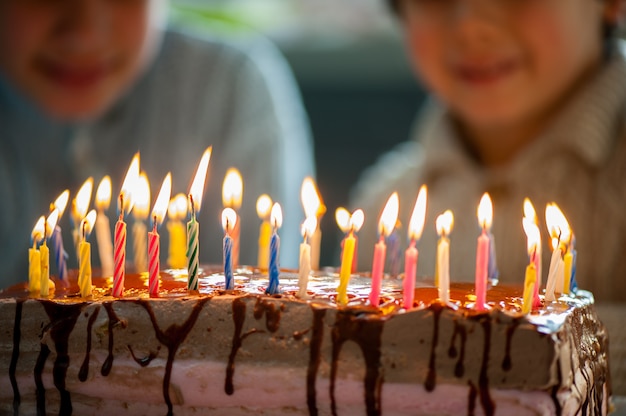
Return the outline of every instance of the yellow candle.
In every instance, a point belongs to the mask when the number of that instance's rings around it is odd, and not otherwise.
[[[29,291],[32,293],[40,291],[41,281],[41,257],[39,249],[37,247],[38,242],[42,239],[45,232],[45,217],[41,216],[34,227],[31,236],[33,247],[29,251]]]
[[[46,238],[44,238],[42,246],[40,248],[40,259],[41,263],[40,282],[40,297],[48,297],[50,288],[49,281],[49,249],[46,243]]]
[[[183,194],[177,194],[170,202],[168,208],[168,220],[167,227],[169,234],[169,250],[168,263],[171,268],[178,269],[186,268],[186,255],[185,251],[186,243],[186,230],[181,220],[187,215],[187,197]]]
[[[572,252],[568,250],[564,257],[564,268],[563,285],[563,289],[562,294],[569,294],[570,290],[570,283],[572,270],[573,258]]]
[[[79,244],[79,272],[78,281],[80,292],[82,297],[88,297],[92,295],[92,279],[91,256],[91,245],[87,242],[87,238],[91,231],[93,224],[95,224],[97,215],[95,210],[91,210],[87,216],[81,221],[82,237],[81,241]]]
[[[260,270],[268,270],[269,248],[272,230],[269,220],[270,211],[272,206],[272,200],[268,195],[264,194],[257,199],[256,207],[258,216],[263,220],[260,227],[258,245],[258,258],[257,263]]]
[[[528,314],[532,310],[533,298],[534,286],[537,279],[536,269],[533,259],[529,264],[526,269],[525,276],[523,297],[522,314]]]
[[[337,303],[341,305],[347,304],[348,300],[347,293],[347,289],[351,274],[352,266],[352,262],[355,246],[355,240],[352,230],[344,240],[343,254],[340,271],[340,283],[337,290]]]

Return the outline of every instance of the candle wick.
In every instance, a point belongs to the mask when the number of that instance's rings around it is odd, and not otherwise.
[[[123,193],[120,193],[120,197],[119,195],[120,201],[120,214],[119,218],[121,222],[123,219],[125,207],[124,209],[124,198]]]
[[[153,232],[156,233],[157,231],[157,217],[155,214],[153,217]]]
[[[83,221],[82,226],[82,228],[83,240],[87,239],[86,238],[86,221]]]
[[[195,205],[193,199],[193,195],[191,194],[189,194],[189,198],[191,206],[191,209],[192,217],[195,218]]]

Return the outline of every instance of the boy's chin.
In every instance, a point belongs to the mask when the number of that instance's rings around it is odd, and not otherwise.
[[[99,117],[109,109],[114,101],[113,97],[108,97],[81,99],[77,97],[70,97],[66,99],[48,99],[40,102],[43,112],[52,118],[62,121],[71,122],[89,121]]]

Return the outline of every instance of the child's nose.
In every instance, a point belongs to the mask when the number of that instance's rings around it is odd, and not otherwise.
[[[73,53],[88,53],[97,50],[102,46],[111,30],[113,30],[108,10],[103,3],[107,0],[70,0],[65,2],[65,7],[60,12],[60,16],[55,35],[59,36],[65,51]]]

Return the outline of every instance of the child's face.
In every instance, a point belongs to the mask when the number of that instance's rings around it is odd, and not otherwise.
[[[405,0],[401,4],[405,30],[412,60],[422,79],[429,88],[458,115],[462,122],[473,128],[485,128],[509,126],[546,116],[589,71],[600,62],[602,51],[602,25],[605,2],[598,0]]]
[[[107,109],[123,92],[142,70],[153,55],[159,40],[157,27],[165,0],[0,0],[0,68],[9,80],[48,113],[61,119],[78,119],[92,117]]]

